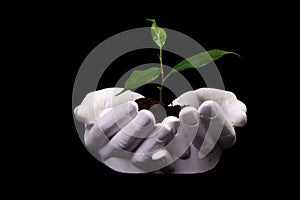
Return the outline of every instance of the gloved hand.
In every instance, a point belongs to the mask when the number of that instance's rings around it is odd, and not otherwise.
[[[183,132],[187,135],[181,137],[185,138],[187,143],[192,144],[186,153],[185,160],[179,159],[174,163],[173,162],[174,173],[195,173],[207,171],[215,166],[221,155],[222,150],[230,147],[236,142],[236,136],[234,126],[241,126],[245,125],[247,121],[246,112],[246,106],[240,101],[236,97],[232,92],[225,91],[217,89],[202,88],[197,90],[186,92],[171,103],[174,105],[189,105],[194,108],[193,115],[190,115],[190,121],[195,121],[195,126],[197,126],[197,133],[195,138],[189,140],[189,132]],[[176,150],[176,146],[168,147],[169,154]]]
[[[176,133],[180,122],[178,118],[174,117],[168,117],[161,123],[156,124],[153,114],[150,111],[144,110],[138,112],[138,107],[134,100],[143,97],[142,95],[129,91],[121,95],[115,97],[123,88],[110,88],[90,93],[86,96],[81,104],[74,109],[75,118],[85,125],[85,130],[84,141],[87,147],[104,163],[117,171],[133,173],[153,171],[166,167],[169,163],[173,162],[172,158],[167,151],[161,151],[160,158],[153,160],[152,155],[170,142]],[[189,115],[189,109],[185,109],[181,111],[182,118]]]
[[[245,106],[240,102],[236,100],[235,96],[231,93],[219,90],[211,89],[201,89],[191,92],[187,92],[174,101],[173,104],[186,105],[190,105],[194,107],[184,107],[180,113],[180,120],[174,117],[168,117],[160,124],[156,124],[153,115],[149,111],[143,110],[138,113],[136,103],[132,101],[143,96],[133,92],[128,91],[122,95],[114,97],[122,88],[110,88],[91,93],[86,96],[81,105],[74,109],[76,119],[87,125],[84,140],[86,145],[100,156],[101,160],[109,166],[117,171],[134,173],[152,171],[168,166],[166,170],[176,173],[192,173],[205,171],[212,168],[217,162],[221,154],[220,148],[214,148],[214,144],[218,142],[217,147],[227,148],[235,142],[235,134],[231,123],[229,126],[229,118],[236,125],[242,125],[245,121]],[[199,151],[200,147],[206,144],[205,151]],[[220,132],[221,138],[219,143],[218,140],[218,132]],[[217,130],[225,126],[224,131]],[[207,126],[210,122],[214,125]],[[209,135],[205,133],[209,130]],[[213,127],[212,130],[207,127]],[[188,148],[191,144],[191,150]]]

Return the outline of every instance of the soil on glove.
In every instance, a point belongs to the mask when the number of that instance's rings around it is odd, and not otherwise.
[[[179,117],[179,113],[181,109],[181,106],[177,105],[173,106],[169,106],[164,104],[160,104],[160,102],[153,98],[141,98],[134,101],[138,104],[139,111],[144,109],[149,110],[151,111],[151,107],[159,106],[163,107],[165,111],[167,116],[172,116]]]

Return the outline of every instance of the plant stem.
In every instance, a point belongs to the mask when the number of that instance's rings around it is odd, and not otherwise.
[[[162,91],[165,79],[164,76],[164,71],[162,61],[162,48],[160,48],[160,53],[159,57],[160,61],[161,77],[161,86],[159,87],[160,93],[160,104],[164,103],[162,101]]]

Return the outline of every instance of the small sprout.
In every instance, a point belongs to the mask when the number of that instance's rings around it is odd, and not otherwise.
[[[165,77],[162,61],[162,49],[166,41],[167,37],[166,31],[162,28],[158,26],[155,19],[146,19],[152,22],[151,31],[152,39],[158,46],[160,50],[159,59],[160,63],[160,67],[152,67],[146,70],[137,70],[133,71],[131,75],[125,83],[124,90],[117,94],[117,96],[128,90],[131,90],[142,86],[148,83],[157,79],[161,74],[161,86],[156,87],[160,90],[160,102],[162,105],[162,91],[164,83],[169,77],[172,73],[179,72],[191,68],[199,68],[204,66],[212,62],[212,61],[220,59],[223,55],[232,54],[236,55],[240,57],[239,54],[233,52],[220,50],[216,49],[202,52],[182,61],[175,65],[171,71]]]

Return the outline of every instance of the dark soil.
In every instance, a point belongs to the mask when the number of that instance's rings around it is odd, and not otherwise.
[[[165,111],[167,116],[172,116],[179,117],[179,113],[181,109],[181,106],[177,105],[173,106],[169,106],[164,104],[160,104],[160,102],[153,98],[141,98],[134,101],[138,104],[139,110],[145,109],[148,110],[152,111],[151,110],[150,108],[154,106],[154,107],[157,106],[163,107]]]

